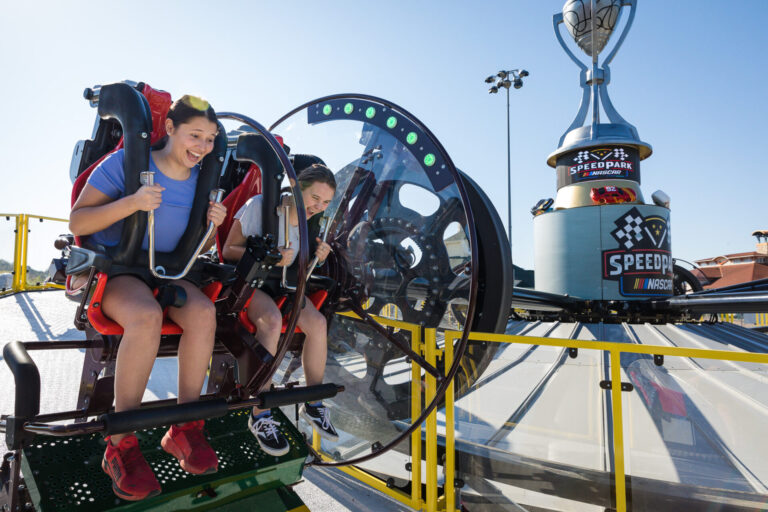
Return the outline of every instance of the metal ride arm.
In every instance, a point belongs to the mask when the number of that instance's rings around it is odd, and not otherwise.
[[[289,216],[290,208],[289,204],[281,206],[283,213],[284,236],[283,245],[286,249],[290,248],[290,239],[289,235],[290,223]],[[288,285],[287,280],[287,273],[288,265],[284,265],[282,271],[281,287],[286,290],[293,292],[296,292],[296,287]]]
[[[258,165],[262,170],[269,169],[273,171],[270,175],[271,178],[282,179],[284,172],[293,184],[294,197],[300,194],[295,172],[287,155],[273,135],[258,122],[247,116],[233,112],[218,112],[218,118],[235,120],[243,123],[254,129],[259,135],[253,138],[255,152],[247,159]],[[264,383],[269,382],[286,353],[295,329],[300,311],[301,301],[295,301],[285,326],[285,335],[281,337],[276,353],[264,372],[254,384],[259,386]],[[307,261],[307,236],[306,216],[302,204],[298,204],[297,211],[299,226],[299,245],[296,257],[298,264],[298,273],[295,293],[299,296],[303,296],[305,288],[305,272]],[[301,201],[300,196],[297,201]]]
[[[149,246],[148,251],[149,265],[149,269],[152,275],[158,278],[173,280],[181,279],[188,273],[206,243],[216,228],[213,222],[209,222],[208,227],[203,237],[184,268],[179,274],[172,276],[166,275],[164,267],[160,266],[155,266],[155,241],[154,218],[154,210],[148,211],[148,230]],[[154,185],[154,172],[150,171],[143,171],[141,174],[141,184],[150,186]],[[224,193],[224,189],[215,189],[210,192],[209,199],[215,202],[220,202]]]
[[[361,142],[368,150],[386,142],[390,158],[378,157],[370,169],[362,169],[367,177],[364,183],[348,187],[348,199],[356,198],[353,208],[339,208],[343,218],[334,218],[332,225],[344,226],[340,229],[330,229],[337,256],[328,271],[344,292],[329,303],[344,308],[357,309],[364,324],[389,342],[419,367],[435,385],[423,408],[411,412],[407,427],[398,424],[396,437],[390,441],[373,443],[370,453],[342,460],[328,461],[315,451],[312,465],[343,466],[357,464],[378,456],[400,443],[419,428],[426,418],[438,405],[453,382],[459,368],[458,362],[465,353],[471,321],[465,322],[461,338],[456,345],[456,357],[445,372],[438,370],[437,364],[424,357],[413,346],[405,352],[401,337],[392,340],[385,328],[378,325],[362,304],[375,295],[369,287],[388,288],[374,302],[376,309],[391,302],[402,310],[406,308],[425,322],[420,324],[431,332],[442,317],[439,308],[427,301],[423,310],[407,302],[411,288],[418,288],[423,284],[416,273],[427,267],[439,266],[436,276],[441,286],[456,277],[450,270],[442,229],[455,220],[463,233],[465,252],[478,259],[479,251],[472,208],[458,172],[439,142],[424,125],[397,105],[371,96],[345,94],[321,98],[298,107],[274,123],[270,129],[277,130],[288,118],[305,119],[312,130],[330,121],[351,119],[360,123]],[[453,209],[454,216],[429,212],[426,220],[416,217],[400,200],[400,182],[413,184],[412,192],[422,187],[445,203],[464,205],[463,216]],[[374,283],[369,282],[365,247],[370,253],[381,254],[403,273],[401,279],[391,283],[384,277]],[[474,320],[475,314],[479,261],[467,265],[466,316]],[[424,245],[422,267],[417,262],[398,259],[403,247],[411,240]],[[348,234],[362,221],[375,232],[369,238],[383,241],[384,248],[373,247],[363,234],[353,241]],[[439,240],[442,251],[439,255],[431,252],[437,245],[426,241],[427,234]],[[438,307],[446,297],[428,287]],[[429,264],[429,255],[445,258],[438,264]],[[356,172],[352,177],[355,182],[363,177]],[[292,119],[285,124],[293,127]],[[436,339],[428,342],[436,345]]]
[[[318,266],[319,260],[317,255],[315,255],[309,265],[307,271],[307,275],[306,279],[308,282],[314,270]],[[328,222],[328,218],[324,216],[320,222],[320,228],[322,231],[322,241],[325,243],[327,239],[328,231],[327,226]]]

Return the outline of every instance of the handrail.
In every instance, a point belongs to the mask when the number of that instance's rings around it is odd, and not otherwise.
[[[610,353],[611,380],[616,383],[621,382],[621,353],[629,353],[733,361],[768,364],[768,354],[664,346],[600,341],[589,341],[558,338],[548,338],[518,335],[470,332],[468,339],[474,341],[549,346],[605,351]],[[611,385],[612,419],[616,506],[617,512],[626,512],[626,478],[624,460],[622,393],[621,385]],[[452,346],[455,340],[462,336],[462,332],[445,330],[445,347]],[[446,453],[454,453],[453,436],[448,436],[447,431],[454,428],[453,423],[446,422]]]
[[[444,510],[450,512],[456,512],[455,470],[456,466],[453,390],[452,385],[445,392],[445,458],[444,463],[445,477],[442,494],[438,495],[436,474],[438,463],[434,457],[438,448],[438,438],[435,426],[437,411],[433,410],[427,418],[426,432],[419,429],[411,435],[411,477],[410,494],[355,466],[342,466],[338,469],[385,494],[415,509],[430,511]],[[641,345],[602,341],[594,341],[474,332],[470,332],[468,339],[474,341],[549,346],[609,352],[612,382],[620,382],[621,370],[621,353],[628,353],[722,360],[768,364],[768,354],[650,345]],[[417,325],[394,319],[371,315],[380,323],[387,326],[412,331],[413,352],[424,352],[429,361],[442,354],[447,368],[452,363],[454,342],[462,337],[461,331],[444,330],[445,345],[441,348],[437,346],[436,329],[424,329],[423,335]],[[617,512],[626,512],[627,506],[623,427],[622,390],[619,385],[611,387],[613,438],[616,508]],[[422,398],[429,399],[433,392],[433,376],[423,375],[420,366],[412,361],[411,407],[413,417],[418,416]],[[313,437],[313,448],[325,461],[333,461],[332,457],[320,450],[320,437],[315,433]],[[426,455],[426,482],[422,482],[422,454]],[[351,312],[343,312],[336,315],[357,319],[357,315]],[[422,496],[422,483],[426,483],[426,496]],[[421,396],[425,391],[423,383],[426,383],[426,397]]]
[[[154,210],[148,211],[148,236],[149,240],[148,247],[149,270],[154,277],[162,279],[175,280],[181,279],[189,272],[204,246],[216,228],[214,222],[209,222],[207,230],[182,271],[178,274],[171,276],[165,274],[165,269],[161,266],[155,266],[155,240],[154,217]],[[154,183],[154,171],[144,171],[140,173],[141,184],[152,186]],[[209,199],[217,203],[221,201],[225,190],[216,188],[210,191]]]
[[[29,219],[34,218],[39,219],[41,223],[44,220],[69,223],[68,219],[30,214],[20,213],[0,213],[0,218],[4,217],[8,220],[14,216],[16,223],[15,232],[13,266],[13,276],[11,288],[0,291],[0,296],[26,291],[33,291],[49,289],[63,289],[63,286],[53,283],[47,283],[40,285],[28,285],[26,281],[27,269],[28,240],[29,226]]]
[[[576,340],[561,338],[548,338],[528,336],[487,333],[471,332],[469,339],[473,341],[481,341],[562,347],[590,350],[613,351],[624,353],[633,353],[653,355],[662,355],[695,358],[713,359],[731,361],[762,363],[768,364],[768,354],[737,352],[722,350],[700,349],[651,345],[639,345],[616,342]],[[461,331],[445,330],[445,337],[446,343],[461,336]]]

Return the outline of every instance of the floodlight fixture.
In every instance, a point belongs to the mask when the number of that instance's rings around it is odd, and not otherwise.
[[[508,183],[507,186],[508,203],[507,214],[508,234],[510,249],[512,245],[511,220],[511,151],[510,128],[509,90],[512,85],[515,89],[519,89],[523,86],[522,78],[529,75],[528,70],[516,69],[513,70],[502,70],[493,75],[486,78],[485,83],[490,84],[495,81],[497,82],[488,89],[489,94],[493,94],[498,93],[501,88],[506,89],[507,95],[507,166]]]

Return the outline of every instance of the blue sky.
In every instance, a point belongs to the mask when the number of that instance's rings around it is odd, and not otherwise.
[[[555,196],[555,171],[545,163],[577,111],[580,97],[578,70],[555,41],[551,16],[563,7],[561,1],[392,1],[384,2],[337,1],[231,2],[8,2],[0,19],[0,61],[4,122],[0,124],[2,192],[0,211],[66,217],[69,211],[69,164],[74,143],[91,135],[95,113],[81,97],[84,87],[126,79],[146,82],[178,96],[186,92],[205,95],[217,110],[238,110],[268,125],[297,105],[320,96],[342,92],[358,92],[383,97],[404,107],[425,122],[444,145],[456,164],[483,186],[506,223],[506,124],[504,95],[489,95],[482,79],[500,69],[524,68],[531,72],[522,89],[511,92],[514,259],[522,267],[533,268],[533,229],[529,209],[539,198]],[[753,229],[768,229],[764,148],[768,139],[766,83],[768,0],[676,2],[640,0],[634,25],[612,65],[610,96],[619,113],[637,128],[641,139],[651,144],[655,153],[641,164],[644,197],[661,188],[671,197],[672,255],[689,260],[754,249]],[[47,240],[44,248],[30,253],[32,267],[44,267],[55,253]],[[11,240],[0,240],[0,257],[8,253]]]

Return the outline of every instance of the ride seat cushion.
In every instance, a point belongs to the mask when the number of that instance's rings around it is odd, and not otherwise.
[[[246,174],[241,183],[234,188],[227,196],[222,203],[227,208],[227,214],[223,223],[219,226],[216,236],[216,243],[219,255],[221,254],[223,247],[235,218],[234,214],[239,211],[244,204],[251,198],[262,193],[262,176],[260,168],[255,164],[251,164]],[[285,146],[283,138],[279,135],[273,135],[279,144],[288,152],[290,150]]]
[[[160,90],[155,89],[145,83],[141,93],[146,97],[150,107],[153,128],[150,137],[150,144],[153,145],[166,135],[165,122],[172,100],[170,93]],[[116,151],[122,149],[124,144],[124,140],[122,136],[113,150],[105,154],[81,173],[76,179],[73,185],[71,196],[71,206],[74,206],[81,192],[94,169],[110,155]],[[84,245],[81,237],[75,236],[75,244],[79,246]]]
[[[96,278],[96,286],[87,311],[88,321],[96,331],[103,335],[123,335],[123,328],[119,324],[105,315],[101,307],[103,300],[103,295],[108,279],[107,274],[103,273],[97,273]],[[180,326],[171,320],[164,314],[161,332],[162,335],[182,334],[183,330]],[[222,283],[218,282],[213,282],[202,289],[203,293],[214,303],[222,288]],[[158,290],[156,289],[152,292],[157,295]]]
[[[236,187],[227,196],[222,203],[227,208],[227,213],[225,219],[218,229],[216,238],[218,250],[220,255],[229,232],[234,221],[234,214],[252,197],[261,194],[261,171],[257,165],[251,164],[242,182]]]
[[[193,167],[187,180],[174,180],[164,175],[157,167],[151,156],[149,170],[155,172],[155,183],[164,187],[161,205],[154,211],[155,219],[155,248],[157,252],[170,252],[175,249],[187,226],[194,199],[199,171],[199,166]],[[124,150],[120,149],[110,155],[91,173],[88,184],[115,200],[125,196]],[[121,237],[123,221],[121,220],[102,230],[91,235],[91,241],[109,247],[117,245]],[[141,249],[148,250],[148,234],[145,233]]]
[[[250,304],[252,294],[243,309],[238,315],[238,318],[243,326],[252,334],[256,333],[257,328],[250,320],[247,315],[247,309]],[[308,295],[309,300],[313,303],[316,309],[320,310],[328,295],[327,290],[316,290]],[[288,297],[284,295],[274,299],[278,308],[281,311]],[[281,332],[285,333],[288,317],[290,312],[288,312],[283,316]],[[294,332],[299,333],[304,332],[297,326]]]

